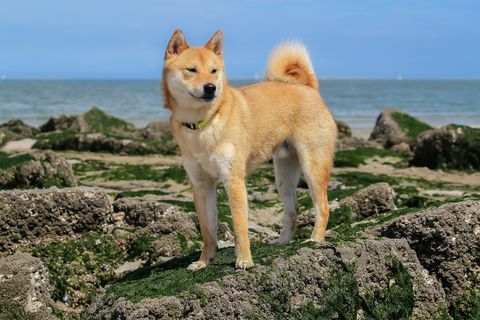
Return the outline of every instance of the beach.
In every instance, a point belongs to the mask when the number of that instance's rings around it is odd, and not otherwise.
[[[0,314],[10,318],[25,314],[24,307],[33,291],[37,300],[33,314],[42,319],[50,319],[53,313],[64,319],[87,319],[136,318],[143,309],[165,318],[179,318],[189,314],[205,314],[206,318],[225,317],[234,312],[247,319],[261,313],[262,318],[296,317],[301,318],[340,314],[353,319],[359,311],[382,314],[381,318],[399,318],[406,314],[431,319],[442,313],[459,319],[476,311],[478,273],[480,190],[480,129],[462,125],[440,126],[450,122],[477,123],[478,92],[473,90],[478,82],[467,82],[461,91],[469,98],[455,102],[453,97],[462,95],[445,90],[443,82],[425,83],[341,81],[321,82],[321,90],[336,117],[339,136],[328,191],[330,214],[325,241],[317,244],[308,241],[314,225],[315,214],[306,181],[301,178],[297,190],[299,213],[292,243],[278,246],[268,244],[279,236],[283,222],[283,205],[276,191],[273,164],[268,162],[253,171],[246,180],[249,205],[249,233],[255,267],[244,272],[234,268],[234,229],[226,191],[220,182],[217,188],[218,221],[218,254],[212,265],[194,273],[185,268],[199,256],[202,243],[191,187],[178,150],[170,131],[156,81],[77,81],[51,82],[13,81],[8,83],[9,90],[1,92],[4,124],[0,123],[0,221],[0,276],[7,275],[0,289],[0,304],[7,306]],[[283,310],[286,301],[295,301],[300,297],[298,309]],[[357,306],[350,310],[342,298],[337,304],[330,301],[345,296]],[[381,108],[386,100],[405,108]],[[389,99],[373,89],[378,87],[389,92]],[[237,309],[238,295],[247,307]],[[316,301],[318,308],[311,308],[304,301]],[[84,107],[95,103],[106,107]],[[466,275],[452,278],[452,273]]]

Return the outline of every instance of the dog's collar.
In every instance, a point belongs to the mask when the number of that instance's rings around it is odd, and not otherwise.
[[[203,128],[208,123],[211,118],[210,118],[197,122],[191,123],[185,122],[181,122],[181,125],[186,127],[189,129],[194,130],[198,130]]]

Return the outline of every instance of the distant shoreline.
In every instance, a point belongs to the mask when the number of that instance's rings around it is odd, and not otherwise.
[[[470,79],[453,80],[449,79],[407,79],[403,80],[385,79],[320,79],[320,93],[336,119],[344,121],[349,125],[356,136],[368,137],[381,110],[385,108],[394,108],[412,115],[433,126],[438,126],[454,123],[472,126],[480,126],[480,80]],[[63,114],[82,114],[92,106],[97,106],[106,112],[141,127],[153,121],[169,117],[169,110],[163,107],[160,79],[152,79],[110,80],[106,79],[88,80],[45,80],[7,79],[0,82],[0,124],[17,117],[30,125],[38,126],[46,122],[51,116]],[[256,79],[232,79],[229,84],[236,87],[256,83]]]

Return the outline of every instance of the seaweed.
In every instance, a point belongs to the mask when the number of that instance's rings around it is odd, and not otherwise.
[[[355,149],[349,150],[345,150],[339,151],[335,153],[334,162],[334,167],[358,167],[361,165],[366,164],[366,160],[374,157],[378,157],[382,158],[387,157],[394,157],[399,159],[397,163],[394,164],[397,166],[406,166],[408,163],[408,159],[404,156],[400,156],[399,154],[387,149],[381,149],[369,147],[360,147]]]
[[[392,116],[393,120],[397,123],[402,130],[410,139],[415,140],[419,134],[427,130],[433,129],[431,126],[405,113],[400,112],[396,111],[392,112]]]
[[[133,125],[121,119],[108,115],[96,106],[93,106],[90,110],[83,114],[84,119],[88,124],[91,132],[109,132],[113,130],[117,130],[129,131],[133,129]]]
[[[14,155],[12,156],[4,152],[0,152],[0,170],[3,170],[18,166],[27,162],[35,159],[32,155],[28,154],[24,154]]]

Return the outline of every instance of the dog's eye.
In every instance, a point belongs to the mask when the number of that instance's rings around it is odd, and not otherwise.
[[[197,71],[197,69],[195,68],[186,68],[186,70],[192,73],[196,73]]]
[[[214,74],[217,72],[217,69],[212,69],[211,73]]]

